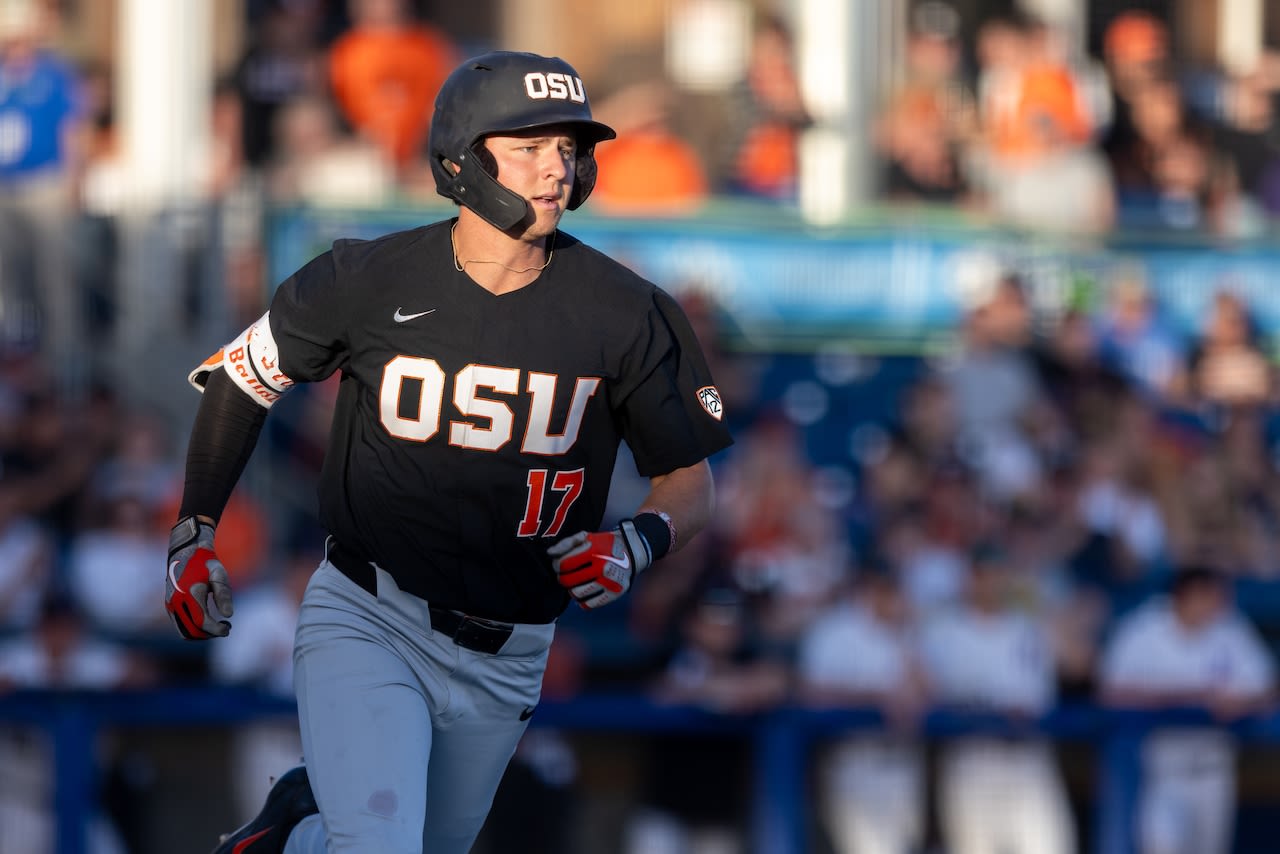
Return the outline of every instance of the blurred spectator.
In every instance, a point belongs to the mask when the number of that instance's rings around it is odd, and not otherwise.
[[[1159,562],[1169,555],[1167,524],[1153,490],[1149,469],[1143,458],[1136,458],[1114,443],[1101,441],[1087,448],[1082,462],[1077,513],[1082,525],[1089,533],[1106,537],[1115,547],[1111,555],[1114,573],[1107,583],[1118,586],[1143,578],[1158,569]]]
[[[1174,139],[1163,149],[1156,152],[1155,163],[1157,226],[1177,230],[1192,230],[1211,235],[1236,236],[1252,232],[1255,228],[1250,202],[1241,192],[1238,178],[1230,168],[1230,164],[1206,136],[1184,133]],[[1133,225],[1141,226],[1147,223],[1128,216]]]
[[[1237,534],[1232,538],[1237,558],[1231,568],[1238,574],[1254,578],[1273,579],[1280,577],[1280,484],[1274,476],[1276,469],[1267,433],[1267,414],[1258,410],[1236,410],[1218,432],[1219,440],[1219,454],[1225,478],[1230,485],[1230,503],[1234,510]]]
[[[959,599],[965,583],[966,567],[963,548],[960,544],[943,539],[925,523],[920,507],[913,507],[883,521],[877,533],[878,548],[899,578],[908,607],[924,620],[952,606]],[[927,491],[929,484],[926,480],[922,491]]]
[[[702,205],[708,196],[708,179],[700,153],[672,128],[670,99],[674,96],[666,82],[640,80],[625,86],[595,106],[597,119],[615,128],[619,138],[601,144],[595,151],[599,173],[592,197],[592,206],[604,214],[650,216],[689,214]]]
[[[1092,146],[1072,139],[1054,116],[1047,116],[1032,124],[1026,135],[1036,147],[1035,155],[993,161],[987,192],[991,212],[1000,223],[1021,228],[1076,234],[1099,234],[1109,232],[1116,220],[1115,196],[1108,163]]]
[[[941,366],[940,375],[955,405],[959,442],[964,460],[974,469],[984,487],[1004,497],[1032,488],[1041,475],[1041,465],[1027,429],[1038,411],[1049,402],[1030,353],[1031,328],[1030,313],[1024,286],[1016,276],[1006,274],[999,276],[989,293],[976,295],[974,306],[965,314],[958,351]]]
[[[1102,148],[1111,157],[1130,148],[1139,134],[1135,126],[1134,109],[1150,92],[1149,86],[1168,77],[1170,70],[1169,38],[1165,23],[1148,11],[1135,9],[1122,11],[1106,25],[1103,36],[1103,57],[1112,96],[1111,119],[1101,139]]]
[[[1222,725],[1270,707],[1275,685],[1274,666],[1256,629],[1233,607],[1229,584],[1213,570],[1188,565],[1176,574],[1168,597],[1154,599],[1122,619],[1107,646],[1100,676],[1102,701],[1115,706],[1146,709],[1200,707],[1210,711],[1214,722],[1204,726],[1168,726],[1148,735],[1142,754],[1143,780],[1136,826],[1141,854],[1225,854],[1231,850],[1236,800],[1236,751],[1232,736]]]
[[[1213,146],[1213,133],[1208,124],[1190,112],[1177,82],[1168,78],[1157,78],[1143,84],[1131,103],[1132,137],[1122,143],[1118,142],[1108,151],[1117,188],[1118,224],[1126,228],[1213,235],[1236,236],[1253,233],[1258,227],[1258,207],[1242,192],[1239,176],[1229,158]]]
[[[884,193],[890,200],[957,203],[965,200],[967,184],[962,165],[962,150],[976,129],[974,96],[965,87],[959,74],[963,48],[959,41],[959,15],[952,6],[933,0],[918,5],[912,12],[910,31],[907,38],[905,80],[889,99],[876,121],[875,144],[885,162]]]
[[[1099,355],[1104,363],[1117,371],[1144,392],[1157,399],[1179,394],[1185,382],[1185,345],[1172,326],[1164,317],[1142,271],[1130,266],[1117,271],[1107,292],[1107,302],[1096,321]]]
[[[327,93],[326,57],[320,43],[320,2],[316,0],[268,0],[258,4],[259,12],[245,29],[249,39],[233,73],[234,87],[240,102],[242,135],[240,144],[245,162],[253,169],[262,168],[276,158],[278,141],[273,133],[278,124],[277,113],[290,101],[306,95],[321,96]]]
[[[1122,221],[1129,215],[1127,209],[1147,195],[1153,193],[1156,187],[1155,162],[1157,153],[1179,137],[1189,126],[1183,97],[1175,81],[1166,76],[1144,81],[1140,90],[1133,92],[1128,112],[1131,129],[1124,137],[1115,139],[1107,149],[1118,194]]]
[[[169,426],[160,413],[138,408],[128,408],[118,417],[113,444],[95,468],[84,490],[82,504],[85,508],[82,518],[101,519],[101,505],[108,506],[123,497],[136,497],[142,504],[145,511],[153,516],[166,506],[180,489],[182,473],[176,457]]]
[[[76,605],[74,598],[54,587],[42,596],[37,623],[29,634],[8,639],[0,648],[0,690],[33,689],[57,689],[120,690],[152,684],[156,676],[153,664],[146,658],[95,636],[82,610]]]
[[[1175,521],[1177,555],[1182,562],[1197,562],[1232,577],[1275,578],[1280,569],[1277,558],[1278,506],[1271,453],[1262,442],[1261,428],[1254,413],[1234,413],[1226,427],[1184,464],[1166,502]]]
[[[68,547],[67,568],[68,587],[78,606],[96,629],[121,638],[167,637],[172,630],[168,617],[155,603],[163,602],[165,577],[157,568],[165,565],[169,540],[155,512],[136,496],[126,494],[118,497],[107,506],[105,516],[99,524],[85,528],[73,537]]]
[[[44,689],[117,690],[151,684],[155,671],[147,661],[94,638],[72,599],[56,593],[43,599],[38,624],[30,634],[0,643],[0,694],[14,689]],[[42,730],[11,727],[0,729],[0,850],[32,854],[53,854],[55,849],[53,750]],[[88,854],[124,854],[125,849],[117,830],[103,814],[91,814],[86,831]],[[107,757],[96,760],[105,766]]]
[[[953,461],[958,458],[956,407],[949,388],[937,373],[930,373],[913,383],[904,390],[903,398],[898,408],[902,439],[914,455],[926,466],[933,467]]]
[[[348,0],[351,28],[336,39],[329,53],[330,80],[335,99],[344,117],[357,132],[376,144],[404,178],[408,178],[419,163],[433,111],[435,97],[443,81],[458,62],[457,50],[448,34],[414,18],[407,0]]]
[[[1027,228],[1078,233],[1094,233],[1108,231],[1115,217],[1114,192],[1107,163],[1092,145],[1093,117],[1089,115],[1086,93],[1056,47],[1057,34],[1047,25],[1011,18],[996,18],[984,24],[979,33],[978,50],[980,63],[979,92],[981,138],[972,167],[992,213],[1002,223]]]
[[[808,628],[801,641],[796,668],[799,703],[815,707],[872,707],[880,710],[888,729],[848,735],[821,749],[821,764],[818,773],[819,808],[836,854],[912,854],[924,839],[926,794],[924,758],[917,728],[927,700],[924,675],[916,646],[917,639],[910,612],[895,577],[880,567],[867,567],[855,578],[853,595],[841,596]]]
[[[20,510],[45,526],[57,538],[69,537],[76,530],[82,494],[101,457],[102,445],[97,436],[98,432],[110,428],[111,424],[96,423],[77,411],[71,403],[43,388],[25,400],[12,445],[3,462],[6,485],[14,490],[19,499]]]
[[[21,502],[13,487],[0,487],[0,634],[31,628],[35,622],[41,600],[51,586],[56,543],[46,530],[33,519],[20,511]]]
[[[276,111],[275,152],[266,169],[267,194],[271,203],[285,206],[296,205],[363,207],[374,208],[388,203],[396,193],[396,176],[394,166],[386,157],[383,150],[368,140],[348,136],[341,128],[331,102],[317,95],[303,95],[290,100]]]
[[[1280,124],[1277,120],[1275,103],[1276,89],[1260,62],[1259,67],[1247,73],[1227,77],[1221,84],[1221,108],[1214,134],[1214,146],[1225,155],[1241,188],[1258,199],[1268,213],[1276,213],[1280,199],[1268,195],[1267,174],[1280,166]],[[1274,54],[1267,62],[1280,61]]]
[[[788,22],[776,15],[764,15],[755,24],[745,77],[729,91],[727,112],[733,123],[726,136],[725,188],[732,194],[787,201],[793,200],[797,189],[800,133],[812,123],[803,99],[795,63],[793,36]]]
[[[1033,351],[1038,372],[1048,397],[1061,414],[1073,436],[1088,431],[1087,425],[1099,419],[1098,413],[1109,406],[1112,398],[1128,384],[1120,373],[1108,365],[1102,354],[1100,338],[1095,318],[1083,307],[1068,307],[1047,331],[1039,345]],[[1065,459],[1051,460],[1053,468],[1061,469]]]
[[[935,617],[923,627],[923,651],[933,693],[941,707],[974,713],[993,720],[994,730],[955,737],[942,746],[937,775],[937,794],[943,836],[949,854],[984,854],[996,850],[1012,854],[1067,854],[1076,850],[1076,828],[1051,742],[1037,731],[1036,722],[1055,706],[1057,675],[1049,630],[1040,614],[1020,610],[1010,599],[1010,565],[998,548],[987,546],[973,552],[964,603],[949,613]]]
[[[977,36],[976,51],[979,65],[977,93],[980,125],[986,156],[996,161],[1033,158],[1045,152],[1045,125],[1056,127],[1057,139],[1070,144],[1082,144],[1090,139],[1093,125],[1075,77],[1056,49],[1054,32],[1048,26],[1017,16],[991,18],[981,25]]]
[[[1077,697],[1091,691],[1103,626],[1111,614],[1112,604],[1107,591],[1072,572],[1071,558],[1079,542],[1079,528],[1072,515],[1062,507],[1062,498],[1048,490],[1036,499],[1014,503],[1004,510],[994,528],[998,531],[1009,570],[1008,596],[1021,608],[1040,617],[1048,630],[1058,677],[1059,694],[1070,693]]]
[[[745,836],[749,747],[733,737],[713,738],[696,734],[662,734],[647,754],[648,779],[640,795],[640,806],[627,822],[623,851],[630,854],[731,854],[745,851]],[[748,613],[740,593],[728,588],[705,589],[683,619],[681,644],[650,691],[656,702],[692,706],[724,714],[747,714],[768,710],[785,700],[790,673],[781,661],[762,653],[754,642]]]
[[[723,549],[722,558],[738,588],[749,593],[762,635],[781,648],[790,647],[814,615],[825,606],[832,592],[843,580],[850,553],[846,532],[839,515],[820,501],[816,486],[816,467],[805,455],[796,426],[779,413],[764,416],[739,437],[719,476],[719,510],[713,527]]]
[[[216,683],[253,686],[270,695],[290,700],[294,698],[292,649],[297,618],[304,590],[323,554],[322,549],[294,548],[280,558],[278,573],[246,588],[235,602],[239,623],[236,631],[210,648],[209,674]],[[303,752],[297,718],[292,712],[282,716],[263,718],[240,725],[234,732],[231,758],[234,796],[240,824],[256,816],[273,781],[300,763]]]
[[[52,366],[60,376],[72,366],[64,360],[77,356],[83,327],[79,301],[73,293],[66,233],[74,202],[73,182],[83,134],[81,94],[76,70],[62,57],[48,47],[53,27],[52,9],[37,0],[11,0],[0,7],[0,253],[5,259],[0,295],[4,300],[5,335],[31,336],[37,328],[42,346],[56,356]]]
[[[1196,402],[1226,409],[1263,406],[1276,402],[1276,370],[1262,345],[1260,332],[1243,297],[1228,290],[1221,290],[1214,296],[1204,327],[1189,356],[1189,381],[1191,397]]]

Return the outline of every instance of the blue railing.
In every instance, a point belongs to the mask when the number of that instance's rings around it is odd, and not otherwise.
[[[733,733],[749,738],[754,754],[754,785],[751,834],[754,854],[805,854],[809,849],[807,769],[812,747],[823,738],[882,725],[879,714],[867,709],[815,710],[789,707],[755,715],[731,716],[694,708],[659,705],[636,695],[585,695],[570,701],[543,701],[533,725],[574,731],[691,732]],[[0,722],[44,727],[53,738],[58,854],[84,854],[86,818],[95,799],[95,741],[100,731],[113,726],[231,726],[265,717],[294,713],[293,703],[245,689],[201,686],[119,693],[19,692],[0,697]],[[1153,727],[1172,724],[1210,724],[1209,716],[1195,709],[1154,713],[1108,710],[1089,705],[1067,705],[1033,724],[1035,729],[1058,742],[1087,744],[1097,751],[1094,836],[1085,846],[1094,854],[1134,854],[1131,823],[1139,778],[1138,746],[1142,736]],[[1009,723],[997,717],[940,709],[927,715],[922,732],[929,739],[944,739],[967,733],[1009,731]],[[1243,721],[1230,727],[1242,742],[1280,743],[1280,713]]]

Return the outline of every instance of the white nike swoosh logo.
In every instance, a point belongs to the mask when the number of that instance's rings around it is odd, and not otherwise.
[[[436,308],[408,315],[402,314],[402,307],[396,310],[393,316],[393,318],[396,322],[401,323],[421,317],[434,312]]]
[[[621,559],[613,557],[612,555],[600,555],[600,559],[618,566],[624,569],[630,569],[630,560],[628,556]]]
[[[186,591],[181,588],[175,575],[175,568],[179,565],[179,561],[175,560],[168,565],[168,576],[171,583],[177,592],[186,594]]]

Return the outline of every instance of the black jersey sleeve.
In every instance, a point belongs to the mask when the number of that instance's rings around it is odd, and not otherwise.
[[[697,338],[682,308],[672,296],[655,288],[651,307],[647,312],[629,357],[620,390],[619,416],[623,436],[633,452],[639,474],[649,478],[695,464],[733,443],[725,423],[719,394]]]
[[[294,382],[314,382],[326,379],[343,366],[349,352],[347,326],[353,313],[353,298],[341,274],[340,241],[332,249],[321,254],[300,268],[280,285],[273,296],[270,307],[270,327],[280,355],[280,368]]]

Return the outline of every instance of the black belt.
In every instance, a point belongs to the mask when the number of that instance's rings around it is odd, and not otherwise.
[[[459,613],[448,609],[429,606],[431,629],[449,636],[455,644],[467,649],[488,654],[498,654],[514,630],[513,624],[488,620]],[[358,556],[334,540],[330,540],[327,556],[329,562],[354,583],[372,595],[377,596],[376,570],[371,562]]]

